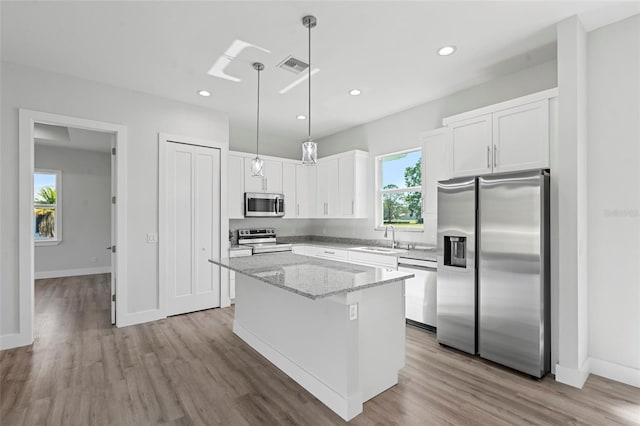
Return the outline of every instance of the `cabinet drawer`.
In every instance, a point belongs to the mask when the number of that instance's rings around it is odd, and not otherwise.
[[[339,250],[330,248],[316,247],[316,251],[315,256],[317,257],[330,259],[335,260],[344,261],[348,261],[348,252],[344,250]]]

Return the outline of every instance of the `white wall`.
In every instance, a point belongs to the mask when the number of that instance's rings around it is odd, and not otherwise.
[[[588,129],[588,225],[589,233],[588,262],[588,326],[589,342],[588,347],[592,373],[605,374],[618,366],[627,367],[620,372],[629,384],[635,376],[635,386],[640,386],[640,14],[588,33],[587,65]]]
[[[57,170],[62,170],[62,193],[62,242],[57,245],[35,246],[35,268],[36,276],[50,276],[56,272],[73,270],[79,273],[83,270],[99,268],[107,271],[111,265],[111,253],[105,249],[111,242],[111,216],[111,157],[110,153],[66,148],[36,145],[34,153],[36,168]]]
[[[18,108],[22,108],[127,125],[128,182],[127,205],[128,238],[125,242],[129,256],[127,274],[127,312],[120,312],[132,321],[158,309],[158,244],[146,244],[146,232],[158,232],[158,133],[163,132],[228,143],[228,119],[226,115],[212,110],[127,90],[8,63],[2,61],[0,74],[2,90],[1,109],[1,179],[2,221],[0,225],[2,236],[0,290],[0,336],[19,332],[18,262]]]
[[[543,90],[557,86],[556,61],[551,61],[491,81],[456,93],[451,95],[381,119],[355,127],[320,140],[318,144],[319,158],[353,149],[360,149],[370,153],[369,180],[371,184],[369,191],[370,218],[363,220],[315,220],[312,224],[312,233],[318,235],[342,236],[372,239],[379,239],[383,237],[383,231],[375,231],[373,184],[375,156],[420,146],[419,133],[442,127],[442,119],[445,117]],[[434,219],[425,219],[425,232],[397,232],[397,239],[401,241],[416,241],[420,243],[434,245],[436,241],[436,224]]]

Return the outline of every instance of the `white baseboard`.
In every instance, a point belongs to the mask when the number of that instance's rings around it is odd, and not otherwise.
[[[586,381],[588,377],[590,372],[589,367],[589,359],[587,359],[579,369],[576,369],[569,367],[564,366],[558,363],[555,369],[555,380],[562,383],[581,389]]]
[[[29,345],[33,343],[27,335],[16,333],[10,334],[0,335],[0,350],[9,349]]]
[[[350,420],[363,411],[362,397],[359,393],[353,394],[350,398],[346,398],[339,394],[316,377],[302,368],[296,363],[278,351],[234,320],[233,327],[233,332],[254,349],[299,384],[346,421]]]
[[[640,369],[636,369],[631,367],[621,365],[595,358],[589,358],[590,372],[593,374],[623,383],[640,388]]]
[[[129,314],[125,314],[117,313],[116,318],[117,323],[116,324],[117,327],[123,327],[140,324],[153,321],[160,320],[166,318],[166,315],[159,309],[150,310]]]
[[[87,268],[61,270],[45,271],[35,272],[34,279],[40,279],[55,278],[76,276],[109,273],[111,272],[111,266],[105,266],[101,267]]]

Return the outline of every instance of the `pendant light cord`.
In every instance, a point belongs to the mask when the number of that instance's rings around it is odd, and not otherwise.
[[[260,113],[260,74],[261,70],[259,68],[258,70],[258,74],[257,95],[257,117],[256,130],[257,128],[256,135],[256,158],[258,158],[259,154],[259,125],[260,119],[259,121]]]
[[[308,61],[309,59],[308,70],[309,74],[308,79],[308,89],[309,93],[308,102],[308,139],[311,140],[311,70],[312,72],[311,63],[311,30],[312,26],[310,21],[309,23],[308,28]]]

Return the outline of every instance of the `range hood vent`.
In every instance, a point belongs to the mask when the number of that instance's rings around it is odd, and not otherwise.
[[[284,69],[291,72],[295,74],[300,74],[301,72],[306,70],[309,66],[307,63],[301,60],[290,55],[277,65],[277,67]]]

